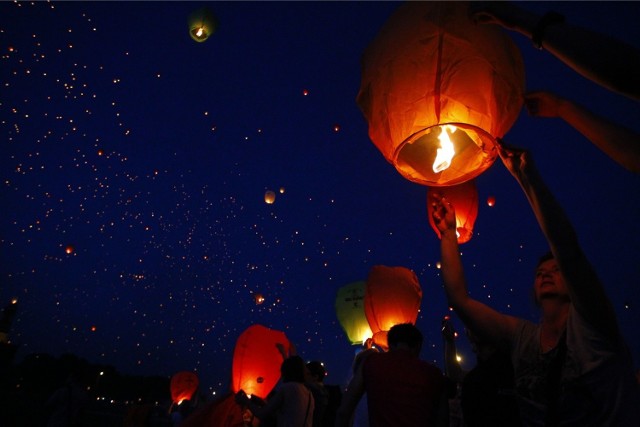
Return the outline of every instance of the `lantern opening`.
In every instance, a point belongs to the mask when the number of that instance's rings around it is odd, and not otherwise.
[[[398,171],[407,179],[416,183],[429,186],[451,186],[463,183],[477,176],[491,166],[497,157],[497,149],[494,137],[485,131],[477,127],[461,123],[447,123],[429,127],[417,132],[410,136],[396,148],[392,162]],[[446,148],[447,142],[451,142],[452,146]]]

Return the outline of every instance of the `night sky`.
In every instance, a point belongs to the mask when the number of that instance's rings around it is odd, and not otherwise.
[[[203,44],[190,39],[186,19],[205,2],[0,2],[0,307],[17,297],[19,306],[9,337],[19,347],[16,362],[30,353],[75,354],[95,363],[112,365],[125,374],[169,376],[180,370],[195,370],[208,393],[228,390],[233,349],[238,335],[253,323],[284,331],[305,359],[323,359],[329,372],[327,383],[345,384],[357,346],[351,346],[336,319],[334,304],[337,288],[365,278],[373,265],[403,266],[416,271],[424,293],[418,323],[426,338],[422,356],[443,368],[440,320],[448,311],[438,269],[439,243],[427,220],[426,188],[403,178],[368,139],[366,123],[355,101],[360,83],[360,56],[399,2],[208,2],[220,22],[217,31]],[[546,181],[568,213],[611,298],[636,364],[640,368],[640,290],[640,176],[627,172],[560,119],[529,118],[525,110],[504,139],[509,143],[530,149]],[[548,249],[523,193],[499,160],[476,180],[480,203],[473,239],[461,247],[471,295],[501,311],[537,321],[538,314],[530,298],[535,262]],[[509,33],[524,55],[528,90],[548,89],[639,132],[640,104],[591,83],[517,33]],[[640,47],[640,2],[523,2],[522,7],[541,12],[553,9],[564,14],[570,22],[607,33]],[[457,340],[466,370],[476,361],[464,337]],[[266,190],[276,191],[275,204],[264,203]],[[490,195],[497,200],[492,208],[485,202]]]

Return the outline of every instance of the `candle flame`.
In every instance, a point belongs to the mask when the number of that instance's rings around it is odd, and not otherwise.
[[[202,27],[201,27],[197,30],[196,35],[198,37],[202,37],[202,36],[204,32],[204,28]]]
[[[448,132],[452,134],[458,129],[452,125],[444,125],[438,138],[440,142],[440,146],[437,150],[436,157],[433,164],[433,168],[434,174],[446,170],[451,165],[451,161],[455,153],[453,143],[450,138]]]

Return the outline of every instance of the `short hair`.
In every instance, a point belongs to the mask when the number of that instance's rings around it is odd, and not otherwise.
[[[313,376],[318,378],[318,380],[322,382],[326,375],[326,371],[323,365],[320,361],[309,361],[306,366],[309,371]]]
[[[549,251],[543,255],[539,258],[538,262],[536,265],[536,269],[542,264],[547,261],[555,258],[554,254],[550,251]]]
[[[419,350],[421,349],[423,341],[423,336],[419,329],[414,325],[410,323],[396,324],[388,331],[387,339],[389,347],[395,347],[400,343],[406,344],[411,348]]]
[[[299,356],[295,355],[287,358],[282,362],[281,367],[281,372],[282,382],[299,382],[301,383],[305,382],[305,364],[303,359]]]

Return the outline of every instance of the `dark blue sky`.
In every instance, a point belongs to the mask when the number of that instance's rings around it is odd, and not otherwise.
[[[219,392],[227,390],[235,340],[244,329],[255,323],[284,331],[306,359],[324,359],[331,383],[345,383],[356,347],[350,346],[335,317],[334,302],[338,287],[365,278],[373,265],[405,266],[416,271],[424,293],[418,325],[428,339],[422,355],[442,367],[440,319],[448,311],[438,272],[439,243],[426,218],[426,188],[403,179],[368,139],[367,126],[354,100],[360,85],[360,55],[399,2],[208,2],[220,22],[217,32],[204,43],[195,43],[188,35],[187,18],[202,2],[0,2],[0,170],[2,175],[0,229],[0,305],[18,297],[19,307],[10,339],[20,346],[17,360],[32,352],[75,353],[95,363],[112,364],[124,373],[170,375],[179,370],[196,370],[206,387]],[[637,288],[640,274],[640,177],[624,170],[560,120],[529,118],[525,111],[504,139],[531,150],[546,180],[567,211],[612,300],[638,367],[640,363],[640,293]],[[499,310],[536,320],[537,314],[529,298],[535,262],[547,247],[520,189],[499,160],[476,180],[481,204],[472,240],[461,247],[471,294]],[[548,53],[534,49],[525,37],[512,33],[525,61],[528,90],[552,90],[637,131],[640,105],[580,77]],[[541,12],[554,8],[574,23],[610,34],[638,46],[640,4],[635,2],[522,2],[523,7]],[[473,366],[474,357],[463,338],[458,345],[466,368]],[[266,189],[279,193],[273,205],[263,203]],[[266,302],[256,306],[254,293],[263,293]],[[486,205],[487,196],[496,196],[494,208]]]

